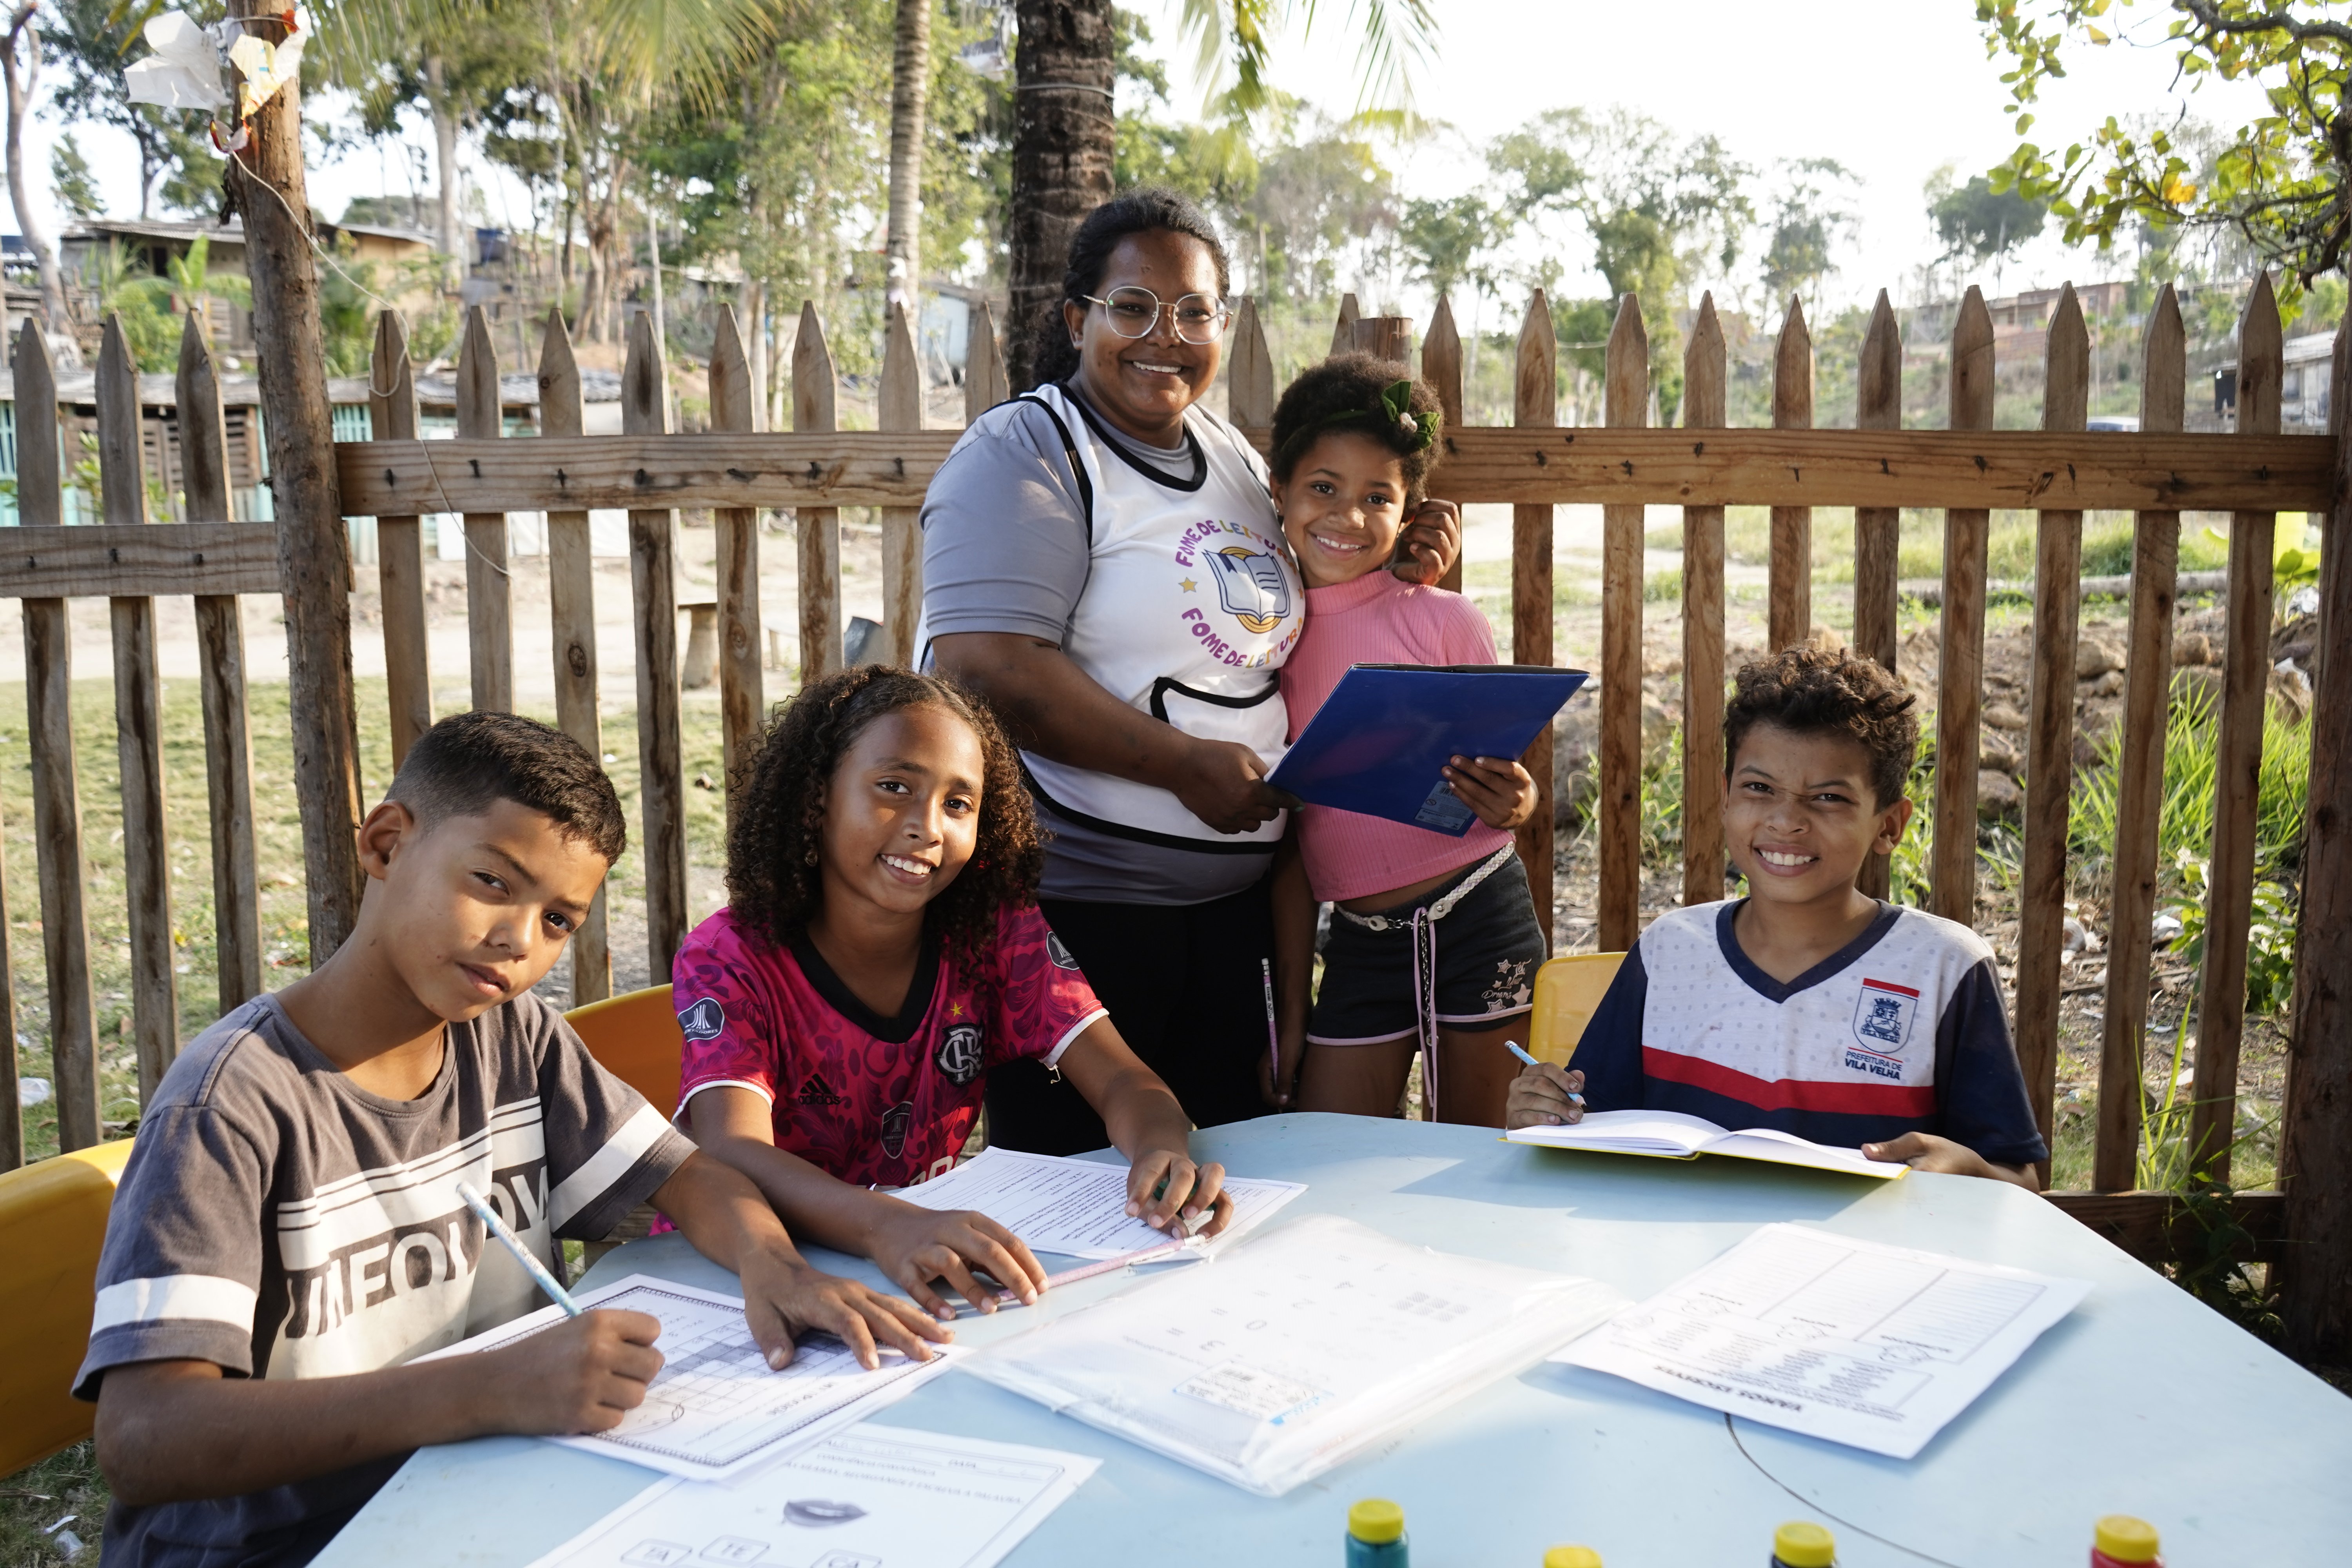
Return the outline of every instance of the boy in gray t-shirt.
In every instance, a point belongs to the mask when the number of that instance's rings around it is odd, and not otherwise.
[[[493,1433],[554,1434],[607,1430],[640,1403],[661,1362],[655,1318],[594,1310],[492,1352],[411,1365],[417,1356],[509,1320],[537,1305],[533,1284],[458,1199],[460,1179],[481,1188],[541,1262],[555,1262],[558,1237],[601,1237],[628,1208],[651,1196],[705,1255],[740,1275],[750,1327],[775,1366],[789,1361],[796,1330],[837,1333],[875,1365],[877,1341],[923,1359],[948,1333],[909,1302],[815,1270],[799,1256],[765,1198],[740,1174],[701,1155],[655,1109],[596,1064],[560,1015],[533,995],[625,842],[618,800],[591,756],[558,731],[513,715],[477,712],[446,719],[420,738],[357,837],[368,881],[356,930],[312,975],[223,1016],[177,1059],[144,1112],[108,1226],[89,1352],[74,1392],[97,1403],[98,1458],[116,1495],[104,1542],[106,1564],[301,1564],[316,1553],[416,1447]]]

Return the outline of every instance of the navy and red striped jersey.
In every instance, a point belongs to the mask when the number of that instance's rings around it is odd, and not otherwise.
[[[1661,1109],[1697,1115],[1729,1129],[1771,1127],[1826,1144],[1853,1147],[1916,1131],[1952,1138],[1995,1163],[2022,1164],[2048,1157],[2026,1093],[1989,946],[1967,926],[1885,902],[1866,930],[1844,949],[1790,982],[1775,981],[1745,955],[1733,931],[1740,900],[1674,910],[1642,932],[1573,1054],[1590,1110]]]

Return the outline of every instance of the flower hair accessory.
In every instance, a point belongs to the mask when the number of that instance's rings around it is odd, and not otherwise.
[[[1387,385],[1374,406],[1339,410],[1294,433],[1276,454],[1276,467],[1300,454],[1324,432],[1337,426],[1362,424],[1399,443],[1406,456],[1425,451],[1436,442],[1442,425],[1442,415],[1434,409],[1417,413],[1411,408],[1413,382],[1400,379]]]

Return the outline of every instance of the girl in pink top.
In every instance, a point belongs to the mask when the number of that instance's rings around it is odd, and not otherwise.
[[[1301,808],[1276,875],[1276,951],[1284,974],[1280,1066],[1297,1071],[1296,1103],[1303,1110],[1395,1116],[1416,1048],[1436,1120],[1500,1126],[1516,1063],[1496,1032],[1525,1018],[1546,946],[1510,832],[1535,812],[1533,778],[1516,759],[1455,756],[1444,777],[1479,819],[1463,837],[1318,805]],[[1496,657],[1491,630],[1470,600],[1444,589],[1407,584],[1382,569],[1423,495],[1437,455],[1438,400],[1403,364],[1348,353],[1305,372],[1286,392],[1275,414],[1270,467],[1276,511],[1307,584],[1307,628],[1280,675],[1294,742],[1352,663],[1492,664]],[[1334,905],[1318,995],[1307,1004],[1319,901]]]

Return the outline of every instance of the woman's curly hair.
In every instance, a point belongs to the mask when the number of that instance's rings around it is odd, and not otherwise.
[[[926,705],[940,706],[968,725],[979,740],[984,764],[974,856],[955,879],[934,896],[925,911],[926,929],[967,964],[993,945],[999,910],[1033,904],[1043,865],[1043,847],[1014,750],[987,706],[952,680],[887,666],[864,665],[824,677],[777,708],[756,750],[738,771],[725,877],[735,915],[781,947],[799,938],[822,905],[821,851],[828,791],[838,764],[865,730],[887,714]]]
[[[1806,643],[1747,664],[1738,671],[1725,721],[1726,776],[1729,777],[1744,737],[1758,724],[1767,724],[1800,734],[1830,734],[1856,742],[1867,755],[1872,790],[1882,811],[1901,798],[1916,754],[1919,725],[1914,709],[1917,699],[1875,661],[1856,658],[1846,650]]]
[[[1271,474],[1277,482],[1287,483],[1297,462],[1314,446],[1314,437],[1324,430],[1363,435],[1386,445],[1399,458],[1409,509],[1424,499],[1427,480],[1441,457],[1440,445],[1421,443],[1382,416],[1382,395],[1399,381],[1412,384],[1406,410],[1420,419],[1443,414],[1437,393],[1405,363],[1352,352],[1334,355],[1301,373],[1284,392],[1273,415]]]

